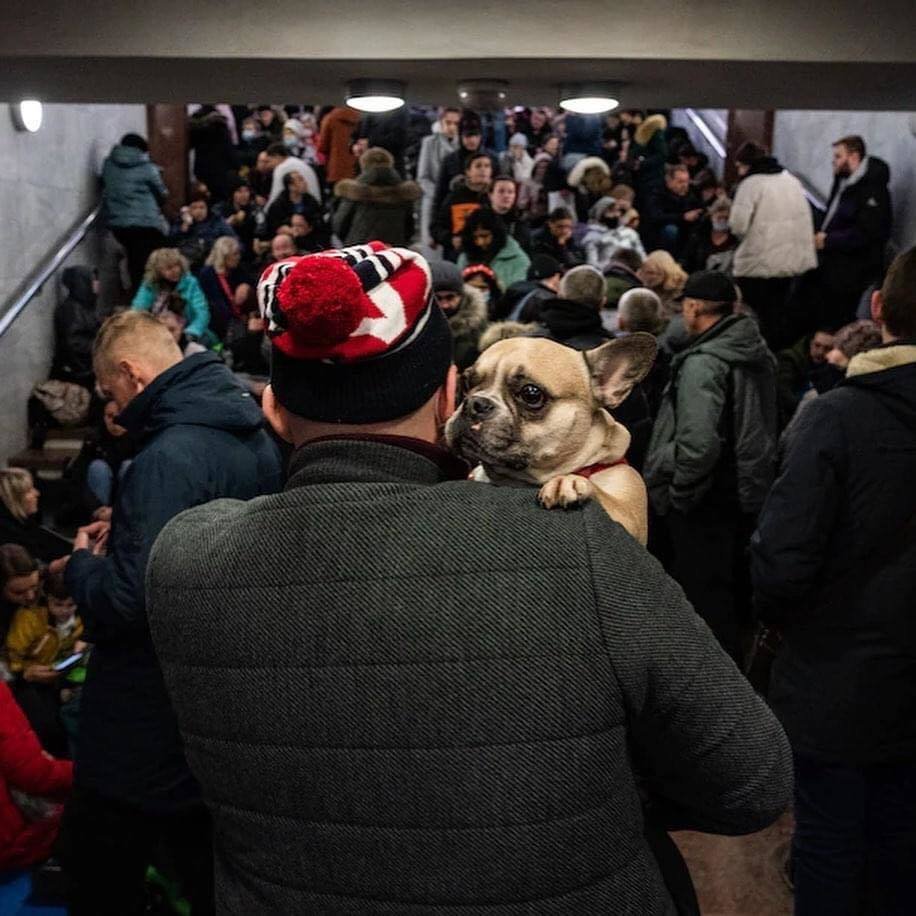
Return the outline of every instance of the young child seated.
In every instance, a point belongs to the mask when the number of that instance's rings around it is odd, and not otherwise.
[[[67,739],[60,717],[60,688],[61,674],[52,666],[77,652],[84,651],[87,645],[80,640],[84,627],[76,612],[76,604],[66,591],[62,573],[48,573],[44,581],[45,604],[20,607],[13,618],[6,640],[8,665],[15,678],[14,691],[16,698],[46,750],[59,755],[66,751]]]

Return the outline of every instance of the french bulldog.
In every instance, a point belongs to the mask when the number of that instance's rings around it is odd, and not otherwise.
[[[462,378],[466,398],[446,426],[446,441],[454,452],[476,467],[472,478],[500,485],[540,486],[538,498],[545,508],[570,507],[593,498],[642,545],[647,540],[647,496],[642,477],[623,460],[630,443],[630,433],[608,412],[620,404],[654,364],[657,346],[653,335],[636,332],[587,351],[579,351],[543,338],[511,338],[490,346]]]

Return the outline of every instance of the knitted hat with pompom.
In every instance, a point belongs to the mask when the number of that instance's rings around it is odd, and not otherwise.
[[[405,417],[424,405],[444,382],[453,357],[449,325],[431,294],[430,267],[417,252],[372,242],[366,245],[286,259],[269,266],[258,283],[258,302],[272,343],[271,386],[279,402],[297,416],[318,421],[357,424],[379,423]]]

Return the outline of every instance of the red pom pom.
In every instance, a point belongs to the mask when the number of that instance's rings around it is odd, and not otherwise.
[[[358,277],[343,261],[335,257],[304,257],[285,278],[276,293],[284,316],[287,331],[298,348],[330,347],[347,339],[356,329],[367,314],[362,286]]]

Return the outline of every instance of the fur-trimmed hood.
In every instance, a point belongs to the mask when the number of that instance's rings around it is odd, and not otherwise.
[[[335,196],[356,202],[395,205],[415,202],[423,195],[419,185],[412,181],[402,181],[398,172],[388,166],[376,166],[369,169],[356,179],[341,179],[334,187]]]
[[[567,182],[570,187],[578,187],[582,181],[587,171],[593,168],[599,169],[605,176],[610,177],[611,172],[610,168],[604,160],[595,156],[589,156],[578,161],[568,175]]]
[[[469,333],[481,333],[488,324],[488,308],[480,291],[471,285],[464,284],[462,297],[457,311],[448,317],[448,322],[453,335],[457,336]]]
[[[637,128],[634,135],[634,142],[642,146],[646,146],[657,132],[665,130],[668,125],[665,116],[657,113],[646,118]]]

